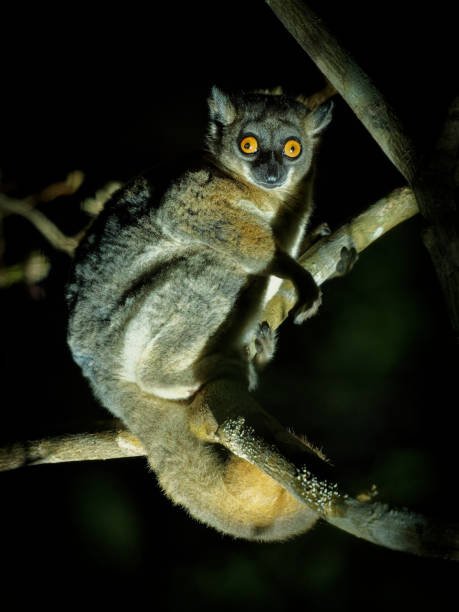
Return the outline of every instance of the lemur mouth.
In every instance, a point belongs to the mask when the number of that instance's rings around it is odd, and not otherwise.
[[[272,190],[284,186],[286,182],[285,178],[284,180],[273,182],[257,181],[257,185],[262,188],[268,190]]]

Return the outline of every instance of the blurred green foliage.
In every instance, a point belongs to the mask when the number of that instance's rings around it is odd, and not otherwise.
[[[75,481],[72,493],[74,498],[70,502],[74,524],[79,531],[87,553],[92,559],[95,564],[99,563],[102,568],[106,567],[134,569],[138,566],[141,560],[141,552],[142,524],[138,513],[135,508],[133,500],[128,491],[124,489],[122,481],[111,474],[104,473],[95,466],[91,472],[87,472]]]

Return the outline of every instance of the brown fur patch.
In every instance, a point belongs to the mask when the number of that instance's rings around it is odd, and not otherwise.
[[[227,492],[231,497],[233,502],[238,508],[238,514],[241,521],[250,524],[255,524],[259,526],[266,526],[272,524],[277,519],[297,512],[302,509],[302,504],[270,477],[244,459],[232,456],[224,473],[224,482]]]

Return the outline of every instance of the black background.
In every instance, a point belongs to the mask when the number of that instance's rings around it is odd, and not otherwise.
[[[312,93],[324,85],[320,73],[263,2],[177,3],[159,11],[156,5],[88,8],[74,3],[51,9],[23,7],[5,13],[1,74],[0,147],[3,188],[18,198],[36,192],[77,168],[85,172],[85,182],[76,194],[39,207],[67,234],[75,233],[86,223],[78,203],[110,180],[124,180],[156,161],[173,159],[200,144],[206,121],[206,99],[210,86],[249,89],[281,84],[291,93]],[[285,544],[257,544],[231,540],[197,523],[163,497],[142,458],[115,461],[30,467],[0,475],[2,592],[11,592],[17,605],[30,601],[108,602],[126,596],[131,606],[142,604],[170,611],[184,607],[278,609],[296,603],[314,610],[348,610],[358,607],[435,609],[457,599],[458,564],[418,558],[378,548],[324,525]],[[304,432],[332,458],[351,494],[377,483],[383,500],[433,515],[457,518],[456,494],[457,476],[457,351],[432,265],[419,237],[423,221],[416,217],[369,247],[350,276],[327,284],[320,314],[301,329],[287,322],[282,329],[278,355],[268,370],[257,393],[264,406],[299,433]],[[7,264],[23,260],[31,250],[40,249],[52,259],[51,273],[39,288],[19,284],[0,294],[1,314],[2,440],[28,439],[59,432],[76,431],[106,414],[96,403],[66,347],[63,290],[68,268],[67,256],[55,252],[28,222],[16,216],[4,221]],[[423,152],[429,151],[457,85],[455,18],[447,2],[428,6],[390,1],[383,4],[313,2],[313,6],[396,108]],[[334,118],[321,148],[314,223],[326,220],[334,227],[404,182],[343,101],[337,98]]]

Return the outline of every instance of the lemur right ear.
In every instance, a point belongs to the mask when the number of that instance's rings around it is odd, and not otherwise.
[[[211,90],[211,93],[208,102],[211,120],[215,121],[224,125],[228,125],[232,123],[235,117],[236,113],[235,109],[228,95],[221,91],[218,87],[214,85]]]
[[[307,116],[306,121],[307,128],[310,136],[315,136],[321,133],[329,124],[332,118],[333,101],[327,100],[321,104]]]

